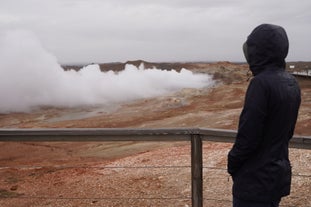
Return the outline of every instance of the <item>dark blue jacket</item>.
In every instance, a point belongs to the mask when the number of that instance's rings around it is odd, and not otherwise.
[[[285,30],[281,27],[275,25],[263,24],[254,29],[247,39],[246,44],[246,57],[252,72],[254,76],[249,85],[246,93],[244,107],[240,116],[239,125],[237,136],[234,144],[228,155],[228,172],[232,175],[233,181],[233,195],[238,198],[245,200],[261,202],[268,202],[279,199],[283,196],[290,194],[291,176],[291,167],[288,154],[288,144],[293,135],[294,131],[301,99],[299,87],[294,77],[285,71],[285,60],[288,50],[288,40]]]

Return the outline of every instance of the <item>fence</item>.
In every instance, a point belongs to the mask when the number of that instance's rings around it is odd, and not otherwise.
[[[202,141],[227,142],[233,142],[236,135],[236,131],[229,130],[207,129],[200,128],[166,129],[98,129],[100,128],[84,129],[81,128],[77,129],[0,129],[0,142],[46,142],[44,141],[53,142],[79,142],[102,141],[190,141],[191,145],[191,201],[193,207],[203,207],[203,172],[202,149]],[[311,137],[307,136],[295,136],[290,143],[290,147],[298,148],[311,149]]]

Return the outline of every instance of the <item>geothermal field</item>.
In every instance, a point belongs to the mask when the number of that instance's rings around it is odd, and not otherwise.
[[[227,129],[236,130],[238,120],[243,104],[245,91],[248,84],[247,65],[226,62],[210,63],[151,63],[140,61],[124,63],[90,65],[81,69],[71,66],[62,66],[71,75],[59,73],[59,77],[54,79],[59,84],[53,85],[47,76],[45,81],[18,77],[23,81],[33,84],[29,90],[23,86],[7,95],[7,100],[22,99],[14,105],[1,103],[0,128],[189,128],[193,127]],[[186,142],[79,142],[72,143],[64,142],[2,142],[0,156],[0,183],[0,206],[138,206],[191,206],[190,157],[190,145]],[[232,143],[204,142],[203,151],[204,178],[203,189],[204,206],[231,206],[231,181],[226,171],[226,157]],[[290,152],[293,168],[293,177],[292,194],[283,200],[281,206],[310,206],[311,174],[311,149],[290,148]],[[295,135],[311,136],[311,80],[298,78],[302,91],[302,102]],[[41,95],[50,91],[52,86],[56,87],[51,96],[40,101]],[[67,88],[62,96],[60,85]],[[43,85],[35,91],[37,85],[36,81]],[[125,76],[131,77],[129,83]],[[78,94],[70,95],[69,91]],[[108,70],[112,65],[114,70]],[[75,79],[67,85],[70,79]],[[26,92],[33,92],[26,96]],[[18,92],[18,97],[13,95]]]
[[[19,38],[11,34],[3,42],[0,52],[0,68],[1,72],[0,91],[1,98],[0,107],[0,128],[18,129],[23,128],[196,128],[210,128],[236,130],[240,112],[243,106],[244,96],[249,80],[249,71],[247,64],[226,62],[154,63],[139,60],[122,63],[89,64],[81,65],[60,65],[55,57],[44,49],[38,41],[29,34],[23,34],[27,41],[19,41]],[[0,142],[0,206],[11,207],[19,207],[124,206],[191,206],[190,157],[190,144],[186,142],[122,142]],[[231,205],[231,179],[226,171],[227,154],[232,144],[216,142],[203,142],[203,206],[227,207]],[[281,206],[311,206],[311,149],[291,148],[290,154],[293,170],[292,194],[282,200]],[[302,102],[297,123],[295,134],[302,136],[311,136],[311,78],[297,78],[302,90]],[[310,63],[296,62],[296,68],[310,68]]]

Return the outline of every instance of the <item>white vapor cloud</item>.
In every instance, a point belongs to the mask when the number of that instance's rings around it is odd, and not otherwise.
[[[65,71],[58,63],[56,57],[44,49],[44,48],[33,33],[26,31],[14,30],[0,34],[0,70],[1,74],[0,87],[0,97],[1,95],[0,110],[1,113],[28,111],[34,108],[42,106],[71,107],[86,105],[96,105],[101,104],[106,105],[128,101],[143,98],[149,98],[177,91],[183,88],[199,88],[211,86],[213,83],[211,76],[204,74],[193,74],[190,70],[182,69],[180,72],[155,69],[144,69],[142,65],[138,68],[132,65],[126,65],[124,70],[117,73],[112,71],[102,72],[97,64],[87,66],[78,71],[73,70]]]

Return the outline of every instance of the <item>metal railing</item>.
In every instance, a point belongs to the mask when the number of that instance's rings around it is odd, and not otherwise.
[[[203,207],[203,170],[202,147],[202,141],[227,142],[233,142],[236,135],[236,131],[228,130],[211,129],[203,128],[187,128],[157,129],[145,129],[115,128],[111,129],[97,128],[74,128],[70,129],[0,129],[0,142],[54,142],[58,142],[62,141],[67,142],[79,142],[102,141],[191,141],[191,201],[193,207]],[[290,145],[291,147],[298,148],[311,149],[311,136],[294,136],[291,140]]]

